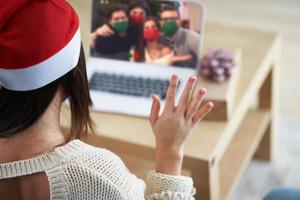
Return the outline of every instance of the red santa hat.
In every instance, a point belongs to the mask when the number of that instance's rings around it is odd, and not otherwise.
[[[40,88],[52,82],[66,74],[77,65],[79,57],[81,45],[78,16],[70,5],[64,0],[0,0],[0,88],[3,87],[9,90],[18,91],[27,91]]]

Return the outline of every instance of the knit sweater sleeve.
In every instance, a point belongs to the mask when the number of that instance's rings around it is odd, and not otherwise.
[[[88,174],[95,173],[95,177],[96,177],[102,181],[105,180],[105,184],[110,194],[118,198],[113,199],[130,200],[140,200],[144,199],[151,200],[194,200],[195,189],[193,187],[193,182],[191,178],[180,176],[174,176],[158,173],[154,171],[149,171],[147,178],[146,183],[140,179],[130,172],[120,158],[111,152],[106,150],[101,149],[101,150],[97,148],[98,154],[93,153],[92,155],[93,159],[89,158],[86,160],[98,160],[99,166],[95,166],[94,161],[92,165],[85,167],[92,171]],[[84,162],[86,166],[89,162]],[[102,196],[103,191],[99,191]]]
[[[146,194],[147,200],[194,200],[195,190],[193,186],[193,182],[191,178],[182,176],[173,176],[165,174],[158,173],[154,171],[150,171],[148,174],[146,184],[147,185],[146,190]]]

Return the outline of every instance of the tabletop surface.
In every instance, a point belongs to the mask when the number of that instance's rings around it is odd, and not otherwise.
[[[226,122],[212,121],[203,121],[194,129],[193,133],[186,143],[185,154],[198,159],[209,159],[217,151],[218,147],[222,140],[226,140],[227,136],[237,129],[238,125],[241,121],[244,114],[250,103],[249,98],[253,98],[254,91],[261,80],[260,76],[264,76],[267,70],[267,66],[272,58],[277,36],[273,33],[259,30],[234,27],[218,24],[207,24],[204,37],[204,49],[216,48],[235,49],[239,48],[242,52],[242,63],[239,82],[235,97],[235,103],[233,107],[233,114],[230,120]],[[96,134],[110,138],[119,140],[152,148],[155,146],[155,141],[148,119],[107,113],[93,112],[91,114],[94,121]],[[67,126],[70,121],[68,117],[68,109],[64,107],[62,111],[62,126]]]

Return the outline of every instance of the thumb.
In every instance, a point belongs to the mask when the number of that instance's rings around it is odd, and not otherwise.
[[[160,100],[158,96],[157,95],[153,95],[152,97],[153,103],[152,101],[152,106],[150,116],[150,122],[152,126],[154,125],[159,117],[160,105]]]

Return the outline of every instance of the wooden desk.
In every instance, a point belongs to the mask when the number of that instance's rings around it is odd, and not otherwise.
[[[236,92],[234,110],[231,118],[228,122],[205,121],[199,124],[192,135],[186,143],[184,167],[193,178],[197,191],[196,199],[209,199],[216,200],[229,198],[230,193],[238,181],[240,176],[253,157],[271,161],[274,157],[274,139],[276,134],[278,103],[278,69],[280,61],[280,41],[276,34],[262,31],[231,27],[218,24],[207,24],[205,38],[205,48],[221,48],[232,49],[241,48],[243,57],[241,73],[238,88]],[[87,141],[92,144],[110,149],[123,157],[126,163],[128,157],[132,156],[140,158],[129,168],[138,174],[147,170],[140,162],[148,160],[153,164],[155,141],[148,120],[144,119],[119,115],[92,112],[92,117],[96,124],[95,130],[97,134],[89,137]],[[69,121],[65,115],[68,111],[64,108],[62,118],[63,127],[68,125]]]

